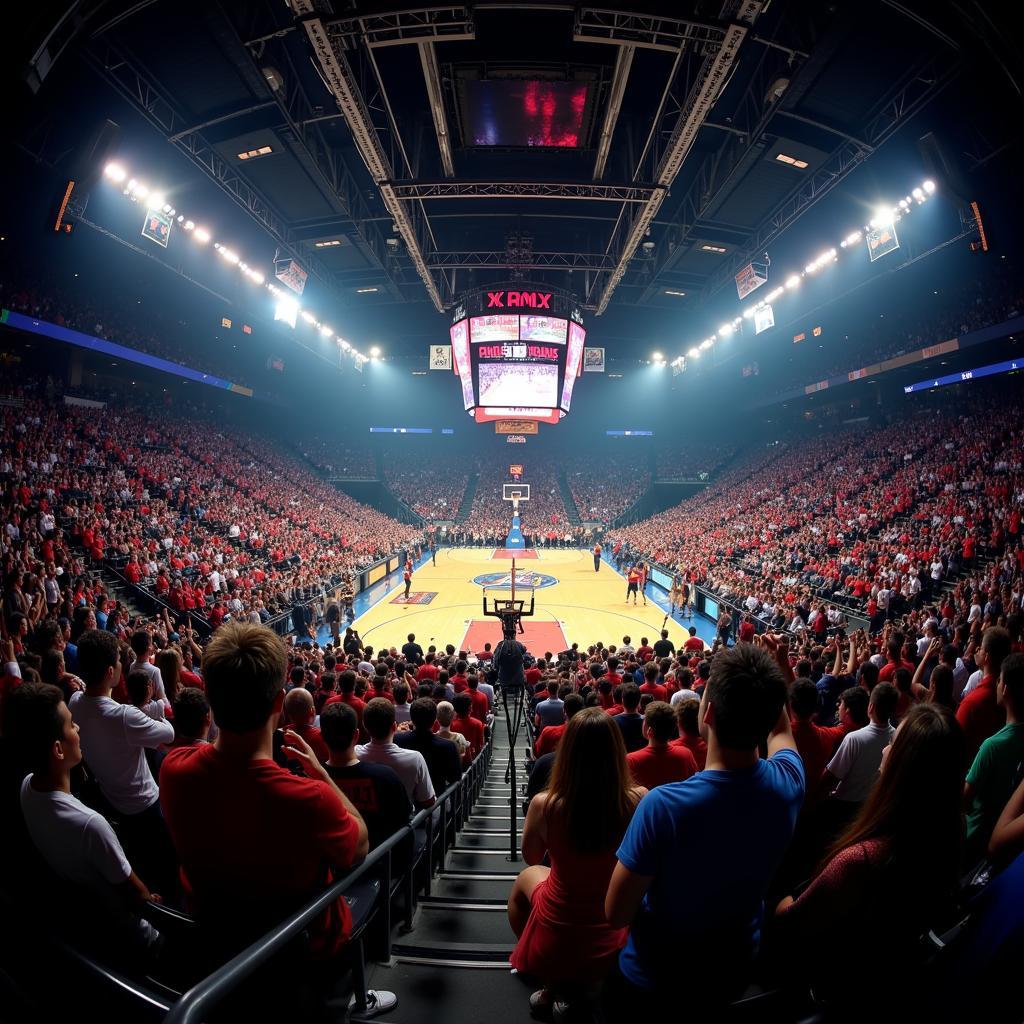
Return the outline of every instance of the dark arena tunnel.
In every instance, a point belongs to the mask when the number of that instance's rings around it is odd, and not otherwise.
[[[1024,270],[1019,253],[1024,67],[1011,5],[968,0],[680,0],[606,8],[543,0],[415,8],[367,0],[79,0],[6,10],[0,232],[0,1024],[105,1016],[137,1024],[261,1021],[616,1024],[641,1018],[721,1024],[1024,1023],[1024,688]]]

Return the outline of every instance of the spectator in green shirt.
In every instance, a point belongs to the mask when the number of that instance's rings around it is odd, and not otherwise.
[[[967,856],[972,863],[984,854],[994,826],[1005,805],[1024,776],[1024,654],[1014,653],[1003,662],[997,688],[997,701],[1006,711],[1006,725],[983,742],[966,777],[965,791]]]

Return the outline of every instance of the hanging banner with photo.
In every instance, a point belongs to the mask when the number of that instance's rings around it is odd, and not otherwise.
[[[741,300],[768,281],[768,264],[751,262],[735,275],[735,282],[738,295]]]
[[[429,370],[441,370],[452,371],[452,347],[449,345],[431,345],[429,351]]]
[[[755,309],[754,313],[755,335],[759,334],[768,329],[773,328],[775,323],[773,309],[770,303]]]
[[[584,349],[583,372],[605,372],[605,348],[587,347]]]
[[[893,223],[889,223],[868,231],[865,236],[871,262],[899,248],[898,237]]]
[[[152,241],[166,248],[168,243],[171,226],[171,218],[160,210],[151,208],[147,210],[145,219],[141,234]]]
[[[274,260],[275,278],[299,296],[303,294],[308,275],[294,259]]]

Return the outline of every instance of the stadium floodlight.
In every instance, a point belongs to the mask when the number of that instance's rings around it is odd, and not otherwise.
[[[144,183],[137,183],[132,191],[137,198],[146,198],[149,194],[149,189]]]
[[[315,315],[307,310],[302,310],[300,314],[303,320],[310,325],[315,324],[316,320]]]
[[[663,354],[659,351],[655,351],[657,352],[652,353],[652,360],[655,362],[660,362],[664,360]]]
[[[198,243],[205,244],[209,242],[211,237],[209,231],[202,227],[196,227],[193,232],[193,237]]]
[[[380,348],[375,345],[370,348],[370,355],[375,358],[380,356],[381,352]]]
[[[235,264],[239,263],[239,258],[236,253],[222,246],[219,251],[220,256],[230,263]]]
[[[690,358],[699,358],[701,353],[699,348],[693,347],[688,351],[687,356]]]
[[[127,173],[122,165],[115,162],[107,163],[103,173],[114,182],[119,183],[125,180]]]
[[[914,199],[921,203],[925,200],[925,195],[922,189],[919,187],[913,189],[911,193]]]
[[[328,325],[323,325],[320,330],[322,336],[329,339],[333,336],[333,331]]]
[[[801,279],[799,275],[794,273],[787,278],[785,282],[785,287],[788,289],[793,289],[799,286]]]
[[[706,350],[712,347],[713,341],[709,338],[702,341],[699,347],[702,350]]]
[[[734,329],[732,323],[724,323],[718,329],[718,335],[722,337],[726,337],[732,334]]]
[[[184,229],[187,231],[193,231],[195,227],[195,223],[189,219],[184,222]],[[222,249],[223,252],[223,246]]]
[[[260,285],[264,283],[264,275],[257,271],[252,271],[251,274],[252,279],[256,284]]]
[[[753,318],[755,311],[755,307],[751,306],[744,310],[742,315],[744,319],[749,319]]]
[[[934,182],[930,179],[923,181],[923,188],[925,192],[929,194],[933,194],[936,190],[936,186]]]
[[[158,193],[154,193],[150,198],[150,206],[155,209],[161,209],[163,212],[167,212],[170,208],[162,194]]]
[[[348,351],[352,348],[348,341],[344,339],[340,339],[340,344],[343,350]]]

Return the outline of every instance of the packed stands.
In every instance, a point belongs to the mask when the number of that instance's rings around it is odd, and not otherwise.
[[[465,460],[454,459],[451,455],[429,455],[419,452],[396,451],[385,455],[385,479],[390,490],[415,512],[427,520],[452,520],[458,515],[469,478]]]
[[[376,456],[369,444],[348,436],[342,439],[318,436],[304,437],[296,446],[306,460],[320,471],[329,479],[375,479],[377,475]]]
[[[577,454],[565,459],[566,477],[579,514],[583,520],[609,523],[636,501],[645,492],[651,481],[645,453],[640,454],[617,447],[602,454]]]
[[[658,480],[705,479],[714,474],[734,457],[737,451],[737,446],[732,444],[694,441],[694,443],[662,448],[657,451],[656,476]]]
[[[558,462],[549,456],[531,456],[522,462],[524,471],[521,482],[530,484],[530,500],[520,506],[523,533],[535,536],[553,532],[563,536],[569,529],[569,522],[558,484]],[[480,459],[477,466],[478,477],[472,509],[466,520],[460,525],[471,534],[479,534],[504,539],[511,523],[511,503],[502,499],[502,484],[509,482],[507,466],[490,459]]]

